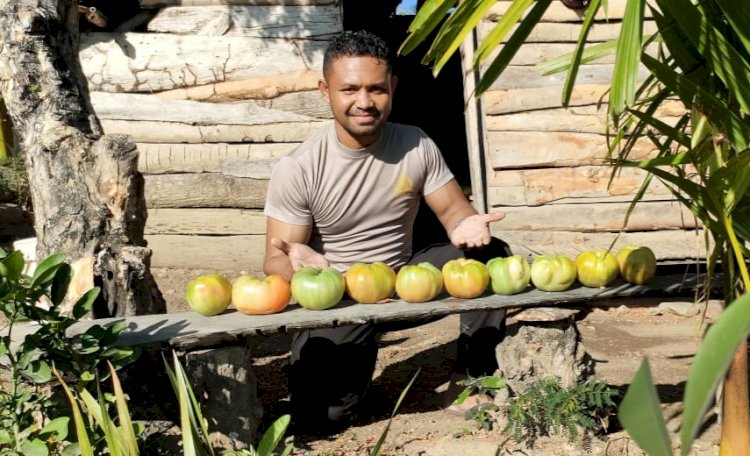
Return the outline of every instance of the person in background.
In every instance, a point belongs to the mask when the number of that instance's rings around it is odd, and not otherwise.
[[[325,53],[319,89],[332,108],[333,121],[310,137],[275,166],[269,184],[264,213],[268,219],[264,273],[279,274],[290,280],[295,271],[307,266],[320,268],[330,266],[344,273],[353,263],[383,261],[396,270],[404,265],[428,261],[440,268],[449,260],[466,256],[482,260],[511,254],[506,244],[490,236],[489,224],[503,219],[504,213],[478,214],[469,202],[445,162],[436,144],[418,127],[387,122],[398,78],[392,72],[390,52],[384,40],[366,31],[345,31],[332,40]],[[293,421],[302,428],[325,429],[327,424],[346,422],[363,402],[375,369],[379,334],[391,328],[370,324],[307,330],[293,336],[289,368],[289,387]],[[461,389],[458,380],[492,374],[496,371],[495,347],[505,334],[505,311],[462,313],[456,362],[444,402],[448,411],[463,414],[466,407],[476,406],[482,397],[470,397],[460,406],[451,403]],[[422,196],[447,233],[451,243],[430,246],[419,252],[412,252],[413,224]]]

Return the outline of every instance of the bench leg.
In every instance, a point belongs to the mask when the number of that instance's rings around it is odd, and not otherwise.
[[[586,379],[592,372],[592,363],[590,358],[585,352],[575,321],[571,316],[559,320],[549,321],[527,321],[519,320],[514,324],[509,324],[504,340],[497,346],[496,353],[500,374],[506,381],[510,390],[514,394],[522,393],[530,384],[548,377],[557,377],[563,387],[571,387]]]
[[[185,370],[197,398],[200,402],[215,447],[228,449],[232,448],[241,449],[257,443],[258,429],[262,415],[262,407],[257,395],[257,380],[251,369],[251,348],[243,346],[229,346],[208,350],[192,351],[185,354]]]

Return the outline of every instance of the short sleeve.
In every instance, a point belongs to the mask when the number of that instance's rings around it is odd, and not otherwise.
[[[425,133],[422,133],[421,145],[425,169],[425,177],[423,194],[427,195],[439,189],[453,179],[454,177],[443,157],[439,149],[432,139],[428,137]]]
[[[306,177],[302,168],[296,160],[288,156],[281,158],[274,167],[270,179],[267,192],[264,210],[265,215],[282,222],[297,225],[311,225],[312,219],[308,199],[309,191]]]

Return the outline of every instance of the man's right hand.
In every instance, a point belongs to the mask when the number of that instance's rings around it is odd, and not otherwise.
[[[330,266],[325,257],[307,245],[299,243],[290,243],[278,238],[272,238],[271,243],[273,247],[285,253],[288,257],[294,271],[307,267],[323,268]]]

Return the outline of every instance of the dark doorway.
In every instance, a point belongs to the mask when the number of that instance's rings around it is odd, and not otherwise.
[[[431,67],[420,63],[432,40],[430,39],[406,56],[396,56],[396,52],[407,36],[407,28],[415,16],[395,14],[400,1],[383,1],[343,0],[344,30],[367,30],[380,36],[387,42],[394,56],[394,71],[399,80],[394,99],[393,110],[389,120],[393,122],[415,125],[421,128],[435,141],[459,184],[466,189],[471,188],[464,114],[463,85],[460,58],[456,53],[445,66],[437,78],[433,77]],[[423,203],[415,222],[414,251],[434,243],[449,241],[439,221]]]

